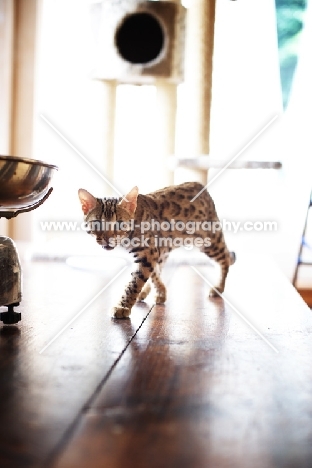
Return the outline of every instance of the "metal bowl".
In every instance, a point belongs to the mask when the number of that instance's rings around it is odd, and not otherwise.
[[[58,167],[36,160],[10,156],[0,156],[0,211],[9,211],[29,207],[39,201],[47,194],[52,177]]]

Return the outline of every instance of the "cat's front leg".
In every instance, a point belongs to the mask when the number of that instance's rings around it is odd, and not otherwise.
[[[137,303],[138,302],[144,301],[149,294],[151,290],[151,286],[150,282],[149,282],[145,284],[139,295],[137,299]]]
[[[166,301],[166,288],[162,281],[161,280],[159,274],[154,270],[150,278],[154,285],[155,286],[156,294],[155,298],[156,304],[164,304]],[[147,282],[141,291],[137,299],[138,303],[140,301],[144,301],[150,292],[151,290],[151,286],[150,282]]]
[[[121,299],[119,303],[113,310],[113,316],[120,319],[129,317],[131,313],[132,306],[135,304],[143,287],[153,271],[154,266],[150,263],[144,257],[140,262],[139,268],[134,272],[132,274],[133,277],[126,288],[126,290]]]
[[[151,279],[155,287],[156,293],[156,298],[155,296],[156,304],[164,304],[166,301],[166,288],[162,281],[161,281],[159,273],[155,271],[151,274]]]

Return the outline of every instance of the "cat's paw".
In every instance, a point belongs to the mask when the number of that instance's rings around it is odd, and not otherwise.
[[[149,284],[148,283],[140,293],[137,299],[137,303],[138,302],[144,301],[150,292],[151,288]]]
[[[157,293],[155,297],[156,304],[164,304],[166,301],[166,290],[165,292]]]
[[[131,308],[121,307],[114,307],[113,310],[113,317],[116,318],[120,319],[124,319],[129,317],[131,313]]]
[[[138,302],[144,301],[151,291],[151,285],[148,283],[146,283],[144,287],[138,296],[137,301]]]
[[[147,296],[147,294],[140,294],[137,299],[136,302],[144,302]]]
[[[209,297],[212,298],[216,298],[221,297],[222,292],[223,294],[223,289],[219,288],[215,287],[217,288],[212,288],[209,293]]]

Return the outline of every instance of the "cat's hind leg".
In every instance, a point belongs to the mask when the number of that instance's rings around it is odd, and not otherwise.
[[[215,286],[211,288],[209,295],[211,297],[219,297],[223,293],[225,286],[226,278],[229,270],[229,266],[235,261],[235,254],[230,253],[225,243],[224,238],[222,233],[218,232],[214,238],[212,238],[212,244],[208,247],[204,247],[201,251],[218,264],[220,268],[220,275],[219,282]]]

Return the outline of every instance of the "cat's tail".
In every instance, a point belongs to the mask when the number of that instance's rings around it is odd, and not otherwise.
[[[236,256],[235,252],[229,252],[230,254],[230,265],[233,265],[234,264],[236,260]]]

